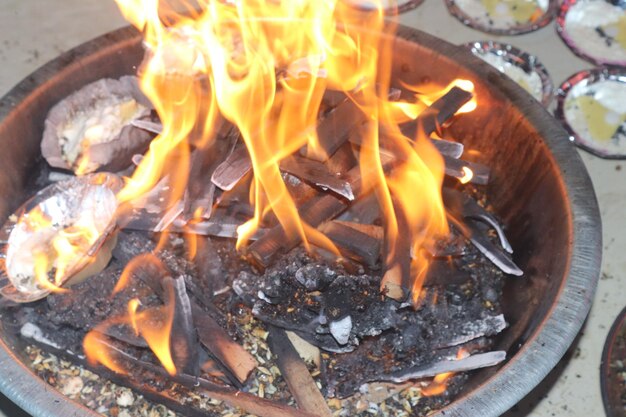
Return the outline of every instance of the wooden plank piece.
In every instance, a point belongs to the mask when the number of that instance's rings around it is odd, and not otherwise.
[[[226,332],[211,316],[206,313],[196,304],[192,302],[192,308],[194,321],[200,342],[233,374],[242,385],[245,382],[250,374],[258,365],[254,357],[247,352],[244,348],[230,338]]]
[[[276,355],[278,366],[287,383],[288,386],[300,409],[322,417],[330,417],[332,414],[326,402],[305,364],[296,351],[284,330],[273,327],[270,331],[268,338],[268,343],[272,352]]]

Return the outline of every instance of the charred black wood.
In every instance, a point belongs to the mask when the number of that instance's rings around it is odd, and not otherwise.
[[[506,236],[503,228],[495,216],[488,211],[476,202],[476,200],[465,194],[447,187],[442,188],[442,196],[445,204],[448,210],[455,214],[458,218],[462,217],[481,221],[492,227],[498,235],[502,248],[509,253],[513,253],[513,250]]]
[[[282,250],[290,250],[300,243],[299,237],[295,237],[287,238],[284,231],[281,226],[276,226],[270,230],[248,248],[253,261],[262,267],[267,267],[271,262],[276,253]],[[333,219],[347,209],[348,206],[345,201],[338,199],[330,194],[325,194],[311,199],[300,208],[300,215],[304,222],[313,227],[317,227],[326,221]],[[361,168],[357,166],[351,169],[346,174],[346,179],[351,185],[354,195],[358,195],[362,193],[367,193],[373,185],[371,184],[363,184],[361,176]],[[383,159],[383,170],[389,170],[393,164],[393,160],[390,158]]]
[[[401,130],[404,135],[409,138],[415,140],[421,135],[421,137],[428,137],[433,133],[437,131],[441,137],[441,128],[444,123],[454,116],[457,111],[472,98],[473,94],[458,87],[453,87],[443,96],[437,100],[425,110],[414,120],[406,123],[401,126]]]
[[[300,409],[319,416],[331,417],[331,412],[324,398],[318,388],[307,367],[293,346],[286,333],[281,329],[275,328],[271,328],[268,338],[268,342],[271,350],[276,357],[277,363],[280,370],[288,385],[289,389],[296,401]]]
[[[204,312],[199,306],[194,304],[192,307],[194,314],[194,323],[198,333],[199,340],[218,361],[235,377],[238,384],[243,384],[247,379],[251,373],[257,366],[256,360],[242,347],[230,338],[230,337],[212,317]]]
[[[352,98],[347,98],[330,111],[318,122],[317,129],[318,144],[321,149],[314,151],[310,148],[305,151],[307,157],[321,162],[325,161],[337,151],[348,139],[351,132],[367,121],[367,116],[359,107]],[[360,93],[356,93],[357,97]]]
[[[306,158],[300,157],[295,155],[280,162],[280,169],[289,173],[323,190],[328,190],[350,201],[354,200],[355,196],[349,183],[341,178],[338,174],[330,171],[326,165],[320,162]]]
[[[471,242],[483,255],[504,272],[511,275],[519,276],[523,275],[523,271],[517,266],[506,252],[491,241],[488,235],[488,228],[483,223],[468,219],[463,223],[448,212],[448,221],[456,226]]]
[[[198,376],[199,369],[197,336],[192,311],[191,303],[187,293],[184,277],[180,276],[176,278],[166,277],[162,278],[162,284],[167,298],[166,305],[173,305],[174,312],[169,341],[172,358],[178,372],[194,376]]]
[[[490,170],[487,166],[477,163],[449,157],[444,155],[445,169],[445,174],[452,177],[459,178],[464,178],[468,176],[464,169],[470,169],[472,173],[471,179],[468,181],[475,184],[484,185],[489,184]]]
[[[458,159],[463,154],[464,148],[463,144],[447,140],[434,138],[430,138],[429,140],[442,155]],[[390,142],[393,140],[388,137],[384,136],[385,132],[383,129],[379,144],[382,149],[388,149],[393,148]],[[363,145],[362,135],[351,135],[349,139],[351,143],[359,146]],[[415,141],[409,138],[409,142],[414,143]]]
[[[372,192],[359,198],[343,213],[336,220],[354,222],[364,224],[371,224],[380,225],[381,211],[375,193]]]
[[[214,171],[211,177],[211,181],[218,187],[223,190],[231,190],[252,168],[252,162],[249,156],[247,148],[240,143],[233,151]]]
[[[444,156],[451,157],[449,158],[459,159],[462,155],[464,151],[464,145],[460,143],[441,139],[430,138],[431,142],[440,153]]]
[[[372,268],[376,266],[379,260],[381,252],[381,241],[380,236],[374,236],[362,228],[358,228],[357,222],[352,227],[345,223],[332,221],[323,224],[319,228],[340,250],[345,255]],[[370,226],[375,228],[378,226]]]

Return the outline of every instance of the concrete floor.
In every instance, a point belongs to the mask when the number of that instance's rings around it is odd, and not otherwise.
[[[603,160],[581,152],[584,161],[591,175],[599,199],[603,222],[604,244],[604,257],[602,275],[593,307],[584,329],[570,352],[542,384],[508,414],[509,417],[527,416],[542,417],[565,415],[572,416],[598,416],[604,413],[600,396],[599,373],[600,355],[609,327],[626,302],[624,287],[626,283],[626,217],[624,211],[626,202],[626,163]],[[37,0],[0,0],[0,96],[39,66],[63,52],[87,40],[125,24],[113,0],[67,0],[52,2]],[[536,32],[516,37],[495,37],[467,28],[448,15],[442,0],[427,0],[421,7],[401,16],[401,23],[414,26],[455,43],[462,43],[474,40],[495,39],[512,44],[538,56],[548,69],[557,85],[573,73],[592,65],[575,57],[559,39],[552,24]],[[0,396],[0,417],[20,417],[26,415],[5,398]]]

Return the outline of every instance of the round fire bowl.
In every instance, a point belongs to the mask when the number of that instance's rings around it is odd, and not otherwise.
[[[510,327],[498,337],[495,348],[507,351],[507,361],[500,366],[472,372],[463,392],[436,416],[497,416],[518,402],[546,376],[570,346],[587,315],[595,292],[601,259],[601,224],[595,195],[585,167],[562,127],[533,98],[505,76],[465,50],[416,30],[400,27],[394,43],[396,51],[392,74],[394,81],[418,85],[433,82],[445,85],[456,78],[471,79],[475,84],[478,107],[473,113],[459,117],[450,129],[454,137],[464,142],[477,161],[491,166],[492,176],[487,192],[493,206],[506,225],[509,238],[515,250],[514,260],[525,272],[524,277],[510,277],[505,288],[502,305]],[[64,54],[29,76],[0,101],[0,217],[2,221],[25,199],[24,186],[40,156],[39,148],[46,114],[55,103],[86,84],[104,77],[116,78],[134,72],[143,55],[140,34],[130,27],[100,37]],[[28,367],[20,343],[0,328],[0,391],[34,416],[96,416],[94,412],[63,396],[37,377]]]

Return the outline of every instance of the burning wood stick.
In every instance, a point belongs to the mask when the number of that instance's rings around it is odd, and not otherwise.
[[[433,138],[429,138],[434,147],[444,156],[457,159],[460,158],[464,151],[464,145],[460,143],[442,139]],[[350,135],[349,141],[354,144],[359,146],[363,145],[362,137],[358,135]],[[389,140],[385,136],[382,136],[380,140],[380,147],[387,150],[390,146]],[[409,138],[410,143],[414,143],[413,139]],[[383,135],[384,135],[384,128],[383,130]]]
[[[311,183],[317,187],[323,189],[327,189],[350,201],[354,200],[355,196],[350,185],[347,181],[343,180],[329,170],[327,166],[317,161],[301,157],[295,155],[280,162],[280,166],[281,170],[287,172],[304,181]]]
[[[496,365],[501,362],[506,358],[506,351],[494,351],[492,352],[475,354],[459,360],[450,360],[446,359],[424,366],[420,366],[412,368],[386,376],[381,376],[379,381],[388,381],[396,383],[406,382],[407,380],[431,377],[446,372],[459,372],[477,369]]]
[[[94,335],[100,345],[108,350],[113,357],[117,365],[124,369],[134,370],[132,372],[121,376],[105,367],[88,363],[83,356],[78,355],[66,349],[61,349],[47,338],[37,338],[34,342],[59,355],[68,359],[74,363],[85,367],[119,384],[130,388],[187,415],[191,412],[198,416],[205,416],[207,411],[190,408],[190,404],[181,402],[179,398],[173,396],[174,386],[179,384],[191,390],[196,394],[224,402],[234,407],[238,407],[249,413],[262,417],[317,417],[317,415],[303,410],[298,410],[285,404],[259,397],[228,386],[215,383],[203,378],[185,374],[169,375],[161,367],[142,360],[129,353],[118,344],[103,334],[95,333]],[[165,384],[167,389],[153,387],[146,381],[158,381]]]
[[[430,138],[431,142],[443,156],[445,156],[456,159],[459,159],[462,155],[464,151],[464,145],[460,143],[452,141],[441,139]]]
[[[397,300],[404,300],[408,294],[412,287],[413,278],[411,274],[411,236],[408,232],[410,229],[408,220],[402,208],[398,206],[397,201],[393,201],[398,233],[393,243],[395,246],[391,251],[389,239],[385,239],[384,256],[384,272],[380,288],[387,296]]]
[[[242,145],[235,148],[231,154],[216,168],[211,177],[211,181],[219,188],[226,191],[230,190],[252,169],[252,163],[249,156],[248,151],[245,146]]]
[[[250,374],[258,365],[255,359],[242,347],[231,339],[230,337],[212,317],[204,312],[198,305],[192,302],[192,308],[194,321],[200,342],[228,369],[240,384],[244,383]]]
[[[272,351],[277,357],[277,364],[289,387],[289,389],[301,410],[320,416],[330,417],[332,415],[330,410],[306,366],[294,348],[285,331],[274,327],[271,330],[268,338],[268,342]]]
[[[353,130],[367,121],[367,116],[355,103],[352,99],[347,98],[327,114],[324,118],[319,121],[317,128],[317,133],[319,144],[323,152],[313,152],[309,149],[306,155],[309,158],[322,162],[326,160],[331,156],[347,141],[350,134]]]
[[[171,277],[163,277],[162,284],[167,299],[166,304],[174,304],[174,315],[170,338],[170,347],[173,361],[178,371],[190,375],[197,376],[199,371],[199,367],[197,345],[197,335],[193,323],[193,319],[191,303],[186,291],[185,278],[181,276],[175,279]]]
[[[301,242],[298,236],[287,239],[282,226],[278,225],[271,229],[249,247],[248,252],[259,266],[265,267],[269,265],[274,255],[281,250],[290,250]],[[306,202],[300,209],[300,213],[303,220],[312,227],[317,227],[326,221],[334,218],[340,214],[348,208],[347,203],[329,194],[321,194]],[[371,190],[372,184],[363,184],[361,176],[361,167],[356,166],[348,171],[345,176],[346,181],[349,183],[355,195],[367,193]],[[381,158],[383,167],[383,171],[388,171],[392,166],[395,161],[391,156],[381,154]],[[366,167],[366,169],[376,169],[372,167]]]
[[[416,119],[406,123],[401,126],[401,131],[406,137],[414,139],[418,137],[418,130],[422,130],[423,137],[429,137],[433,132],[437,132],[441,133],[441,126],[448,120],[465,104],[472,98],[472,93],[457,87],[453,87],[443,96],[436,101],[419,115]]]
[[[370,225],[362,225],[355,223],[331,221],[323,224],[318,229],[322,232],[338,246],[341,251],[351,258],[372,267],[376,265],[380,257],[381,250],[382,228]],[[376,231],[372,229],[376,227]]]
[[[445,169],[445,174],[449,176],[461,179],[468,176],[466,171],[468,168],[471,172],[471,176],[467,182],[483,185],[489,184],[490,170],[487,166],[477,163],[454,158],[444,155]]]
[[[523,275],[523,271],[514,263],[506,253],[489,240],[484,231],[481,230],[478,223],[468,219],[464,224],[452,215],[449,212],[447,216],[449,222],[455,225],[472,243],[486,257],[505,273],[517,276]]]

